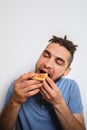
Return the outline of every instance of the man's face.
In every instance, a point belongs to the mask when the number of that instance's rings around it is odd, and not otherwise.
[[[70,57],[70,53],[67,49],[62,46],[59,46],[61,45],[55,43],[51,43],[51,45],[50,43],[42,53],[40,57],[37,62],[36,67],[36,72],[39,73],[48,73],[48,76],[54,80],[54,81],[56,80],[62,76],[67,74],[68,73],[70,68],[68,66],[69,62],[68,64],[68,60]]]

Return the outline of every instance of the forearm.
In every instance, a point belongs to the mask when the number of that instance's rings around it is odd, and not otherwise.
[[[62,126],[63,130],[85,130],[85,128],[84,124],[80,123],[80,121],[76,119],[74,115],[72,114],[67,106],[67,105],[63,100],[63,103],[59,104],[54,106],[54,109]]]
[[[5,130],[12,130],[12,129],[14,126],[17,118],[18,112],[20,108],[21,107],[17,104],[12,100],[11,100],[5,109],[3,109],[1,114],[0,117],[0,129]]]

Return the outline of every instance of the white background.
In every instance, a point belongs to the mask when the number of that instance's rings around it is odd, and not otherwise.
[[[67,38],[71,40],[76,44],[78,44],[78,50],[75,54],[75,58],[72,64],[72,70],[68,76],[69,77],[74,79],[78,82],[81,93],[83,103],[84,107],[84,114],[86,126],[87,128],[87,94],[86,87],[87,79],[86,81],[87,74],[86,70],[87,66],[87,16],[87,1],[85,0],[0,0],[0,112],[2,109],[5,98],[7,90],[11,82],[20,75],[24,73],[34,69],[34,66],[37,59],[41,52],[47,44],[48,40],[53,36],[51,35],[56,35],[62,37],[66,34],[69,37]]]

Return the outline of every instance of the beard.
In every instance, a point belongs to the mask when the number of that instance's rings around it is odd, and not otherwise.
[[[59,81],[64,75],[65,71],[59,76],[59,77],[53,80],[51,76],[50,77],[48,73],[48,77],[52,79],[55,83]],[[35,69],[35,73],[37,73],[38,72],[37,65],[36,63]],[[40,72],[39,71],[39,73],[40,73]]]
[[[54,80],[55,83],[59,81],[64,75],[65,72],[62,73],[64,74],[62,74],[57,78]]]

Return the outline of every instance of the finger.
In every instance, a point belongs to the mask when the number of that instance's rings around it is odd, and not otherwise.
[[[20,83],[20,87],[23,88],[33,85],[37,85],[41,83],[41,81],[33,80],[27,80],[27,81]]]
[[[51,97],[51,94],[53,90],[47,83],[46,81],[43,81],[42,86],[41,90],[42,89],[44,89]]]
[[[43,87],[41,87],[40,92],[42,94],[43,98],[47,100],[50,99],[50,96],[48,92],[43,89]]]
[[[32,91],[30,91],[27,93],[26,94],[27,97],[30,97],[36,94],[40,91],[40,89],[36,89]]]
[[[46,80],[46,81],[51,88],[55,90],[59,89],[58,88],[55,83],[51,78],[47,77]]]
[[[26,73],[20,76],[17,80],[19,82],[23,81],[29,78],[32,78],[34,76],[34,72],[30,72]]]
[[[36,89],[40,89],[41,86],[42,88],[42,83],[39,84],[31,85],[24,88],[23,88],[25,92],[27,92],[32,91]]]

